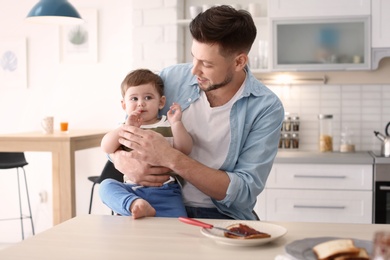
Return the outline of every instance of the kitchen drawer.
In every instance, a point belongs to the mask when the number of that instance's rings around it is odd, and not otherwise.
[[[274,164],[266,184],[266,188],[281,188],[304,189],[314,189],[337,190],[372,190],[373,180],[373,165],[339,165],[317,164]]]
[[[274,189],[268,189],[265,194],[267,202],[266,207],[266,221],[286,221],[309,222],[351,223],[372,223],[372,192],[368,191],[338,191],[296,190]]]

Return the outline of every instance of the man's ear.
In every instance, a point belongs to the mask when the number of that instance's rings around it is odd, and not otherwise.
[[[244,53],[242,53],[238,55],[235,59],[236,71],[240,71],[243,70],[245,66],[248,62],[248,56]]]
[[[159,106],[160,111],[165,105],[166,101],[166,97],[165,96],[161,96]]]

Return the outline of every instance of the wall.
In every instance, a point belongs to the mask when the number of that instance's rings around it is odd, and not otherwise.
[[[40,131],[40,119],[46,115],[54,115],[57,130],[60,118],[65,117],[70,121],[70,129],[107,128],[115,127],[125,118],[120,105],[120,97],[119,85],[128,72],[136,67],[146,67],[156,70],[168,65],[176,63],[180,45],[177,27],[172,21],[177,20],[177,10],[181,8],[182,1],[172,0],[127,1],[121,0],[102,1],[76,0],[69,1],[78,9],[91,8],[98,10],[98,63],[64,63],[60,61],[60,37],[61,27],[56,25],[26,24],[24,18],[37,0],[25,0],[16,6],[12,0],[0,0],[0,20],[3,24],[0,28],[1,39],[22,38],[27,39],[27,53],[28,85],[15,89],[8,87],[5,82],[0,82],[0,133],[31,131]],[[51,154],[42,152],[25,152],[29,164],[26,168],[29,184],[29,189],[36,232],[38,233],[52,226],[51,175]],[[99,175],[106,161],[106,157],[99,148],[76,152],[76,191],[77,215],[87,214],[92,183],[86,179],[91,175]],[[18,213],[16,195],[16,179],[13,171],[6,171],[0,175],[0,204],[2,208],[0,218],[16,217]],[[20,224],[16,221],[0,221],[0,243],[11,243],[20,240]],[[110,214],[110,210],[99,201],[97,186],[93,208],[93,214]],[[39,193],[48,192],[48,201],[41,204]],[[26,233],[31,235],[30,224],[25,221]],[[162,23],[169,24],[161,27]]]
[[[176,26],[173,21],[184,17],[183,0],[161,0],[135,1],[116,0],[106,1],[70,0],[76,8],[94,8],[98,10],[99,20],[98,44],[99,50],[99,62],[83,64],[79,63],[73,64],[61,63],[59,57],[59,39],[60,27],[53,25],[33,25],[24,23],[24,18],[37,0],[25,0],[15,5],[13,0],[0,0],[1,38],[23,37],[27,39],[28,79],[28,86],[17,89],[10,89],[4,82],[0,82],[0,133],[40,130],[39,120],[45,115],[54,115],[58,119],[65,115],[69,120],[71,128],[105,128],[117,125],[123,118],[120,102],[119,84],[128,71],[137,67],[146,67],[156,70],[179,61],[184,51],[183,28]],[[315,116],[319,113],[331,113],[335,115],[335,136],[339,136],[339,132],[343,123],[347,123],[356,131],[356,141],[358,149],[369,149],[373,141],[371,133],[374,129],[382,131],[385,124],[389,119],[389,85],[367,84],[344,84],[301,86],[270,86],[281,98],[287,111],[300,113],[302,122],[301,131],[302,149],[316,149],[317,120]],[[38,233],[50,227],[52,222],[51,189],[51,154],[26,152],[28,163],[27,169],[35,224]],[[100,148],[76,152],[76,186],[77,215],[87,214],[91,184],[86,176],[99,174],[106,160]],[[10,198],[17,193],[14,174],[10,171],[1,175],[0,184],[0,218],[10,216],[14,211],[17,215],[16,201]],[[0,243],[20,241],[19,222],[0,221]],[[110,214],[109,210],[102,204],[96,195],[93,214]],[[42,190],[48,192],[49,202],[40,204],[39,194]]]
[[[300,149],[305,150],[318,150],[318,114],[333,114],[333,131],[334,137],[333,150],[339,151],[341,133],[346,127],[353,133],[352,140],[358,151],[380,150],[380,142],[374,135],[374,130],[384,133],[384,129],[386,125],[390,120],[390,85],[360,85],[351,84],[347,85],[318,85],[284,86],[268,85],[281,99],[284,105],[286,112],[294,113],[298,113],[300,117]]]

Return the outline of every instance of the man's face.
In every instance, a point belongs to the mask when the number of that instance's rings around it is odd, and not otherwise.
[[[219,45],[211,45],[203,43],[198,42],[194,39],[192,43],[192,47],[193,65],[192,74],[196,75],[200,88],[205,92],[217,89],[225,86],[229,84],[232,80],[234,75],[235,67],[235,61],[234,57],[224,57],[220,54],[219,49]]]

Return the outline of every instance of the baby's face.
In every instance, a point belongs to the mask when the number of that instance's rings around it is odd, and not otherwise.
[[[122,102],[122,106],[125,111],[129,115],[135,111],[139,111],[142,119],[142,124],[150,124],[155,123],[158,116],[158,112],[165,104],[165,99],[160,96],[153,84],[150,83],[142,85],[129,87],[126,92],[124,98]]]

